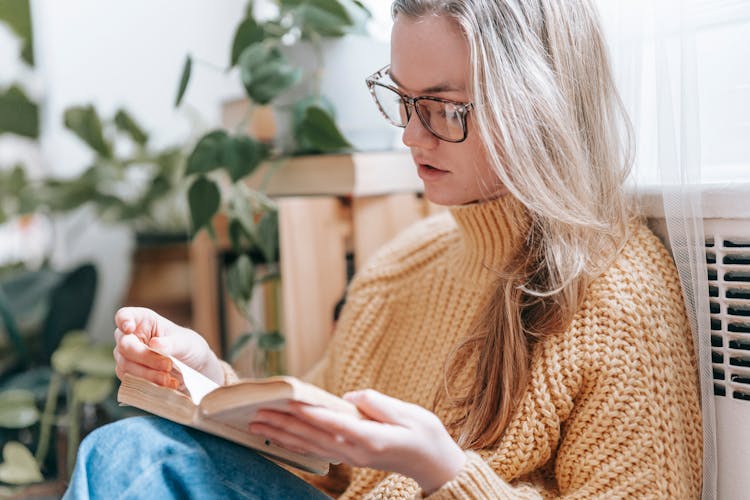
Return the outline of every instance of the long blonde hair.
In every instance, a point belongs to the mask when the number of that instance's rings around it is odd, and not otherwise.
[[[494,290],[475,322],[473,334],[454,351],[446,366],[446,394],[456,388],[462,395],[451,398],[450,404],[463,410],[449,426],[455,429],[462,447],[482,448],[499,442],[528,383],[532,350],[541,339],[566,329],[581,304],[588,284],[610,263],[626,238],[633,211],[623,188],[631,163],[631,135],[628,120],[615,89],[595,7],[588,0],[394,0],[393,17],[401,15],[415,18],[431,15],[450,16],[461,28],[470,46],[472,99],[476,105],[472,117],[498,176],[511,193],[527,207],[531,220],[530,232],[524,246],[499,273]],[[469,387],[453,388],[457,365],[464,362],[468,353],[477,353],[476,374]]]

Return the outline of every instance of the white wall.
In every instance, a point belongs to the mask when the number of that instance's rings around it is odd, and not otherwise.
[[[69,106],[92,103],[103,116],[112,116],[119,107],[127,109],[152,135],[155,145],[181,144],[208,129],[220,125],[220,106],[223,101],[243,95],[236,70],[225,74],[234,31],[246,7],[246,0],[225,0],[214,2],[199,0],[131,0],[127,2],[111,0],[32,0],[36,62],[35,91],[43,108],[40,169],[53,176],[75,176],[86,167],[91,158],[89,149],[63,127],[63,110]],[[126,290],[133,242],[130,232],[125,228],[92,224],[92,213],[84,211],[58,222],[54,262],[57,266],[68,267],[91,259],[99,264],[99,288],[90,328],[98,338],[111,338],[113,313]],[[380,59],[387,56],[387,43],[390,26],[389,2],[370,0],[375,18],[370,29],[381,42]],[[193,75],[181,108],[175,109],[173,105],[185,57],[189,53],[194,57]],[[4,56],[5,49],[0,54],[0,74],[11,74],[4,62],[13,58]],[[344,116],[354,128],[362,126],[354,114]],[[344,73],[348,62],[337,57],[335,65]],[[358,98],[370,99],[359,88]],[[13,154],[20,154],[21,148],[15,146]]]
[[[192,133],[201,132],[194,129],[188,109],[175,109],[173,105],[185,56],[189,53],[195,58],[226,68],[234,29],[243,12],[245,0],[223,0],[217,3],[194,0],[169,1],[133,0],[126,2],[111,0],[33,0],[32,5],[39,72],[44,85],[43,145],[49,172],[63,175],[76,173],[86,166],[90,154],[75,138],[63,129],[62,112],[69,105],[93,103],[102,114],[112,116],[118,107],[125,107],[153,134],[156,144],[165,145],[183,141]],[[241,89],[237,80],[219,70],[196,63],[185,102],[198,113],[202,128],[218,124],[219,103],[229,95],[240,95]]]

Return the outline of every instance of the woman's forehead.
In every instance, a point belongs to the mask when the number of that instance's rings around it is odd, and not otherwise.
[[[393,26],[391,41],[391,76],[395,83],[405,90],[416,92],[460,92],[466,90],[469,76],[469,46],[461,30],[451,18],[444,16],[428,16],[417,18],[412,18],[405,16],[397,16]]]

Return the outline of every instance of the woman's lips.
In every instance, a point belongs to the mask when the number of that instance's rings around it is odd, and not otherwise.
[[[431,165],[424,163],[418,163],[418,175],[423,181],[434,180],[442,177],[450,173],[449,171],[439,169]]]

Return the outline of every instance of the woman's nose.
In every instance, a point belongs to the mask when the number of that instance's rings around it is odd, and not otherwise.
[[[412,111],[411,115],[405,128],[402,135],[402,141],[404,145],[410,148],[415,148],[430,149],[435,147],[439,141],[424,125],[419,118],[415,111]]]

